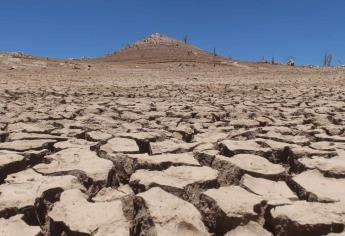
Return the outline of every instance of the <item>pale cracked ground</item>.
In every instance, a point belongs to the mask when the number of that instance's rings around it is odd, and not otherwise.
[[[131,81],[125,86],[124,79],[113,81],[102,78],[93,84],[91,79],[55,80],[32,76],[27,79],[2,78],[0,86],[0,236],[71,235],[92,235],[96,236],[121,235],[225,235],[229,236],[274,235],[344,235],[345,214],[345,101],[344,82],[325,80],[297,79],[284,81],[271,79],[264,85],[247,78],[243,80],[236,79],[218,80],[211,84],[202,79],[188,80],[188,83],[168,79],[158,85],[158,80],[148,81]]]

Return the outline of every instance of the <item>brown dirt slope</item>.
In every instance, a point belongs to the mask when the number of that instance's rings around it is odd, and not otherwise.
[[[168,37],[161,34],[156,33],[149,36],[140,41],[128,46],[125,48],[113,53],[99,59],[98,60],[109,62],[127,62],[143,64],[156,63],[179,62],[188,62],[211,63],[226,63],[230,61],[226,58],[222,57],[213,55],[212,53],[206,52],[198,48],[177,40]]]

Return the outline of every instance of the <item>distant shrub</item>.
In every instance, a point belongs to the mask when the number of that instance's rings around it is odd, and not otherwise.
[[[213,55],[216,56],[217,56],[216,48],[214,48],[213,51]]]
[[[274,56],[271,58],[271,64],[273,65],[277,64],[277,63]]]
[[[332,63],[333,55],[331,53],[327,52],[326,52],[323,58],[322,65],[325,67],[330,67]]]
[[[183,41],[185,44],[189,44],[188,43],[189,38],[187,34],[183,37]]]

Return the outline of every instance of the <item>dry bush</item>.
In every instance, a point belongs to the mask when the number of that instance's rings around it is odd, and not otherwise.
[[[321,64],[325,67],[330,67],[332,62],[333,56],[331,53],[326,52],[323,58],[323,63]]]

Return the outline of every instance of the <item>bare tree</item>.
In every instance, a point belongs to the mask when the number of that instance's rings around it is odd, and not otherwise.
[[[186,44],[188,44],[188,40],[189,40],[188,34],[185,34],[184,38],[183,36],[183,42]]]
[[[323,66],[326,67],[330,67],[332,62],[333,56],[331,53],[326,52],[323,59]]]
[[[213,55],[216,56],[217,56],[216,48],[214,47],[213,51]]]
[[[273,65],[277,64],[277,63],[274,56],[271,58],[271,64]]]
[[[291,66],[295,66],[295,61],[293,57],[288,57],[287,65]]]

